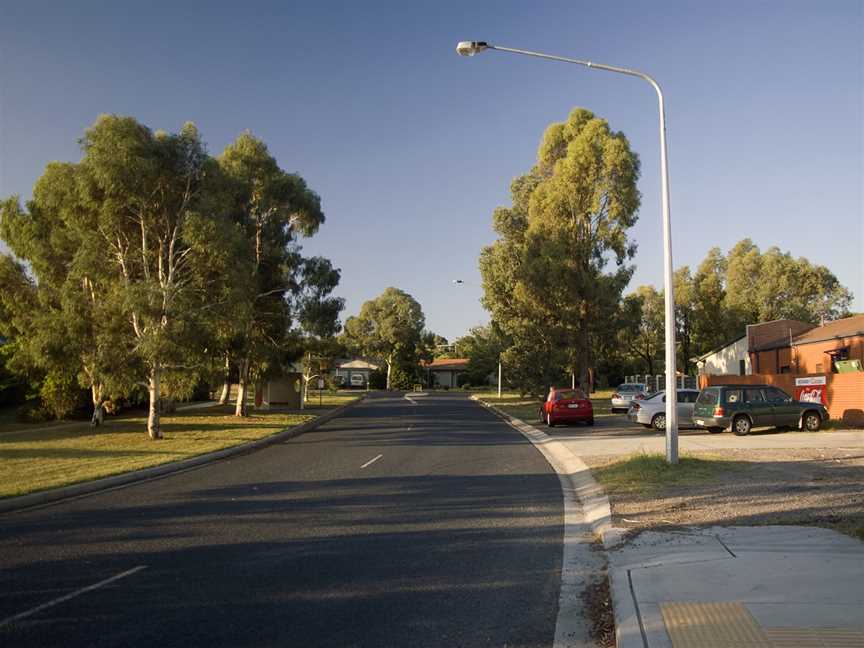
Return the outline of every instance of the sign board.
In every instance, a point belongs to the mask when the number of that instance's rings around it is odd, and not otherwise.
[[[803,377],[795,379],[795,399],[802,402],[807,402],[820,403],[827,406],[826,386],[827,382],[826,376],[813,376],[811,377]]]
[[[318,378],[318,389],[320,390],[324,388],[325,382],[323,378]]]
[[[795,379],[795,383],[796,387],[805,386],[826,385],[826,376],[815,376],[811,377],[804,377]]]

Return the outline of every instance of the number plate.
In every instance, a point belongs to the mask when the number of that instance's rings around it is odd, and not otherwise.
[[[704,425],[704,420],[698,419],[696,419],[695,422],[698,425]]]
[[[579,404],[568,404],[567,407],[571,409],[577,409],[579,408]]]

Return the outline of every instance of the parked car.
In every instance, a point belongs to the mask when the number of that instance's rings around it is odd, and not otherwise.
[[[540,417],[549,428],[561,423],[582,422],[590,426],[594,423],[592,403],[581,389],[561,388],[552,387],[550,390],[546,400],[540,410]]]
[[[721,432],[726,429],[730,429],[737,435],[747,435],[753,427],[770,426],[780,428],[793,426],[810,431],[817,431],[829,417],[827,409],[819,403],[797,401],[776,386],[764,385],[729,384],[708,387],[700,393],[693,410],[693,419],[696,426],[707,429],[711,432]]]
[[[665,391],[661,391],[640,400],[632,400],[626,417],[632,422],[641,424],[647,428],[653,427],[658,430],[666,430]],[[695,427],[692,418],[693,409],[700,392],[693,389],[678,389],[677,394],[677,409],[679,427]]]
[[[630,406],[631,401],[644,399],[647,394],[646,384],[642,383],[625,383],[618,386],[612,396],[610,408],[612,412],[621,411],[627,412]]]

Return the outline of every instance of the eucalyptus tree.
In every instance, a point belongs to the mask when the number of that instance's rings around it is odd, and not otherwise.
[[[148,431],[151,438],[161,438],[160,417],[163,387],[188,387],[190,373],[201,367],[206,360],[207,336],[222,304],[214,296],[222,294],[221,286],[229,279],[236,247],[230,223],[220,213],[214,187],[218,186],[219,169],[206,152],[196,127],[188,122],[177,134],[153,131],[129,117],[101,116],[82,140],[84,156],[80,164],[79,192],[83,211],[94,218],[93,234],[103,248],[105,282],[110,283],[127,323],[125,329],[137,359],[143,364],[149,396]]]
[[[313,373],[317,364],[320,373],[322,363],[329,366],[343,348],[336,338],[341,328],[339,317],[345,305],[344,299],[332,295],[340,280],[341,272],[338,268],[334,268],[330,260],[322,257],[312,257],[304,260],[300,272],[300,281],[298,293],[294,298],[304,359],[303,366],[303,391],[301,401],[301,408],[305,406],[310,380],[320,374]]]
[[[574,109],[565,122],[552,124],[545,132],[534,168],[511,185],[512,207],[496,210],[492,221],[501,238],[482,252],[480,262],[484,288],[483,302],[512,344],[504,354],[511,376],[522,376],[523,386],[536,393],[565,370],[584,383],[588,383],[599,338],[610,335],[620,296],[633,271],[627,264],[636,251],[626,232],[636,222],[640,199],[636,185],[639,175],[639,161],[624,135],[612,131],[606,121],[583,109]]]
[[[416,373],[425,321],[421,306],[411,295],[394,287],[388,287],[381,295],[363,304],[358,315],[347,319],[342,339],[345,346],[362,355],[381,359],[387,366],[387,390],[391,388],[394,367],[398,368],[411,375]]]
[[[296,242],[296,235],[312,236],[324,221],[319,196],[311,190],[300,176],[282,170],[263,142],[247,132],[239,136],[218,158],[218,163],[229,187],[232,218],[242,231],[250,250],[249,278],[250,288],[242,302],[235,324],[237,331],[234,337],[237,354],[239,380],[235,414],[242,417],[247,414],[247,395],[249,384],[269,364],[276,364],[281,353],[289,342],[292,317],[290,301],[299,288],[297,274],[304,262]]]

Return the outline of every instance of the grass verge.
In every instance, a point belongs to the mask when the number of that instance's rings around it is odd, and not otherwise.
[[[253,411],[250,417],[240,419],[233,416],[233,406],[222,406],[182,411],[162,417],[163,440],[151,441],[146,434],[146,414],[110,419],[100,428],[92,428],[87,424],[12,432],[0,436],[0,498],[17,496],[46,489],[60,487],[184,459],[262,438],[305,422],[340,405],[356,400],[356,396],[349,394],[328,394],[322,400],[322,405],[310,403],[304,411]]]
[[[710,481],[731,470],[738,470],[744,467],[741,462],[720,458],[681,456],[678,464],[672,465],[666,462],[665,456],[661,454],[640,453],[599,467],[593,468],[592,472],[599,483],[611,494],[643,494],[656,492],[666,487],[698,484]]]

